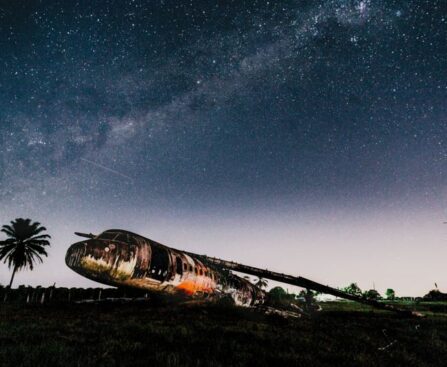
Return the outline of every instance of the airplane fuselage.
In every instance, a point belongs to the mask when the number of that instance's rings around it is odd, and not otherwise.
[[[263,291],[248,281],[207,261],[205,257],[170,248],[154,241],[133,233],[122,230],[108,230],[99,235],[74,244],[68,250],[66,256],[66,264],[77,273],[90,279],[110,286],[138,288],[149,292],[198,298],[211,299],[215,297],[228,296],[232,298],[237,305],[250,306],[261,304],[265,295]]]

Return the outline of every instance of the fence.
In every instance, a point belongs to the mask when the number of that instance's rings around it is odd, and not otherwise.
[[[132,289],[110,288],[80,288],[48,287],[32,287],[20,286],[14,290],[7,287],[0,287],[0,303],[19,303],[34,304],[57,303],[67,303],[91,300],[92,301],[99,301],[108,298],[128,298],[147,297],[147,293],[143,291]]]

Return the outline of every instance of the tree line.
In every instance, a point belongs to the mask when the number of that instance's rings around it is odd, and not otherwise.
[[[355,295],[358,296],[362,296],[366,298],[374,300],[378,300],[386,298],[388,300],[394,300],[396,299],[396,295],[395,291],[391,288],[388,288],[385,293],[385,297],[382,296],[377,290],[373,289],[371,289],[364,291],[363,292],[357,284],[358,283],[352,283],[346,287],[340,289],[343,291],[349,294]]]

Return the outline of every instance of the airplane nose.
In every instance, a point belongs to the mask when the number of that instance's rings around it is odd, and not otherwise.
[[[87,251],[87,242],[85,241],[83,242],[79,242],[72,245],[71,245],[67,251],[66,255],[65,260],[67,266],[74,270],[80,267],[81,259],[86,255]]]
[[[67,266],[77,273],[90,279],[112,285],[119,284],[132,277],[137,263],[138,252],[134,249],[132,249],[126,244],[96,238],[94,239],[89,239],[71,245],[67,251],[65,261]]]

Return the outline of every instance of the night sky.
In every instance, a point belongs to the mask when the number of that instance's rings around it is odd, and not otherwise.
[[[0,220],[2,225],[17,217],[29,217],[44,224],[53,238],[50,257],[33,271],[18,273],[17,284],[93,285],[67,268],[63,261],[67,247],[76,240],[73,231],[96,232],[115,227],[131,230],[171,246],[303,276],[339,287],[356,280],[362,288],[394,288],[398,294],[421,295],[436,283],[447,290],[445,263],[447,255],[447,227],[442,224],[447,218],[447,5],[445,1],[334,1],[47,1],[0,1]],[[0,268],[0,283],[8,283],[10,272],[4,264]]]

